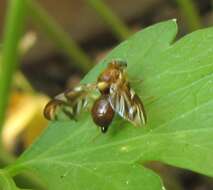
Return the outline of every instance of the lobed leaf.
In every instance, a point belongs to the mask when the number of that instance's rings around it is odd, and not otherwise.
[[[132,86],[144,102],[148,120],[146,127],[142,128],[135,128],[129,123],[117,117],[113,122],[107,134],[100,134],[88,113],[78,122],[71,121],[65,122],[52,122],[49,127],[33,146],[28,149],[14,164],[6,169],[12,174],[20,172],[25,169],[34,172],[45,181],[49,189],[86,189],[90,190],[101,189],[114,189],[118,190],[131,189],[157,190],[163,188],[162,180],[154,173],[140,164],[154,160],[195,171],[206,175],[213,176],[213,144],[212,140],[213,134],[213,27],[196,31],[171,44],[177,32],[176,21],[170,20],[149,27],[136,34],[113,50],[104,60],[88,73],[83,82],[94,82],[99,74],[106,66],[109,61],[115,58],[123,59],[128,62],[128,72],[130,80],[142,80],[142,82],[132,82]]]

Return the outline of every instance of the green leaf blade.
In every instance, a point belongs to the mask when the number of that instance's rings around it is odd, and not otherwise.
[[[69,185],[77,189],[85,188],[90,189],[124,189],[128,187],[134,189],[162,189],[163,185],[158,176],[149,170],[137,164],[154,160],[202,173],[213,177],[213,166],[212,162],[213,152],[213,145],[212,141],[213,133],[213,64],[212,60],[213,50],[213,28],[201,30],[188,35],[171,45],[176,33],[176,25],[174,21],[167,21],[152,26],[138,33],[114,49],[101,64],[97,65],[85,78],[82,82],[94,82],[99,74],[106,66],[107,62],[114,58],[125,59],[128,63],[128,72],[130,80],[136,78],[144,81],[136,83],[130,83],[144,102],[148,118],[147,126],[143,128],[135,128],[117,116],[106,135],[100,134],[88,113],[78,122],[53,122],[38,141],[28,150],[24,153],[16,163],[8,168],[8,172],[15,173],[27,169],[35,172],[46,181],[51,189],[58,189]],[[134,165],[137,169],[131,170]]]

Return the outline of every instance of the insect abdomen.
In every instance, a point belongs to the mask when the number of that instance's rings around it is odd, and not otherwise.
[[[104,134],[107,131],[108,127],[112,121],[114,116],[114,111],[111,106],[108,100],[107,96],[102,96],[96,100],[93,105],[92,110],[92,117],[94,122],[100,127],[101,127],[101,130]]]

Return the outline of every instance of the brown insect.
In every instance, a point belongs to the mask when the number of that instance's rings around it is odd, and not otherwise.
[[[127,76],[126,70],[127,66],[126,62],[118,60],[114,60],[108,64],[108,66],[99,76],[96,83],[92,84],[81,84],[72,89],[66,91],[58,95],[52,100],[47,104],[44,110],[44,115],[47,119],[52,120],[57,119],[60,112],[63,112],[64,114],[72,119],[76,120],[77,115],[84,109],[92,107],[91,112],[93,120],[101,129],[102,132],[105,133],[113,119],[115,113],[119,114],[123,118],[131,123],[136,126],[143,126],[146,122],[146,117],[144,108],[142,102],[138,96],[130,86]],[[100,94],[98,98],[94,98],[93,92],[97,90]],[[92,106],[90,102],[94,102]]]

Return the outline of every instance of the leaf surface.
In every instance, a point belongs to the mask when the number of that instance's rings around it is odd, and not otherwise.
[[[137,33],[114,49],[103,61],[90,71],[82,82],[86,83],[94,82],[101,71],[105,68],[107,63],[113,59],[125,59],[128,63],[128,72],[131,85],[144,102],[148,120],[146,127],[140,128],[135,128],[129,123],[121,119],[117,116],[113,122],[107,134],[101,134],[93,122],[89,113],[85,114],[80,121],[52,122],[49,127],[33,146],[28,149],[17,161],[14,165],[7,168],[10,173],[17,173],[26,169],[34,172],[44,180],[50,189],[86,189],[90,190],[109,189],[121,190],[128,189],[158,190],[163,188],[162,182],[158,175],[140,164],[154,160],[195,171],[206,175],[213,176],[213,91],[213,28],[202,29],[192,33],[172,44],[177,31],[176,23],[173,19],[149,27]],[[133,82],[137,80],[143,82]]]

